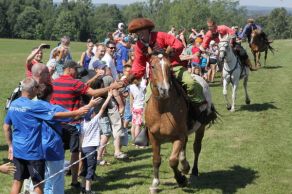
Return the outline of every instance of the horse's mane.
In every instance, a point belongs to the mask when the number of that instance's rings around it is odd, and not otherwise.
[[[262,30],[260,29],[254,29],[252,32],[253,35],[254,33],[254,36],[257,36],[261,34],[262,32]]]

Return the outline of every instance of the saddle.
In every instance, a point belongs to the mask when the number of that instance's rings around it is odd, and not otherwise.
[[[208,124],[215,121],[217,117],[217,112],[215,109],[214,105],[212,103],[211,109],[211,113],[208,114],[208,110],[207,109],[203,111],[200,110],[200,106],[203,104],[196,104],[192,103],[189,97],[188,97],[186,88],[184,87],[182,83],[177,80],[174,75],[171,76],[171,80],[179,96],[181,94],[187,106],[188,113],[188,117],[187,122],[188,130],[191,130],[195,122],[198,121],[202,124]]]

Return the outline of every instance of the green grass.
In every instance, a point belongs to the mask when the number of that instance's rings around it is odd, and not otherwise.
[[[162,158],[163,162],[160,168],[161,188],[161,193],[175,194],[186,193],[210,193],[281,194],[292,193],[292,134],[291,129],[292,101],[291,97],[292,91],[292,67],[291,63],[292,59],[291,51],[292,47],[292,40],[279,40],[272,44],[277,50],[274,56],[269,53],[267,65],[256,72],[251,72],[248,88],[251,99],[251,105],[245,105],[242,83],[240,85],[236,102],[237,112],[231,113],[226,110],[222,93],[222,88],[219,84],[219,77],[216,78],[216,84],[211,88],[214,102],[218,110],[222,115],[222,121],[207,130],[204,139],[199,163],[200,177],[190,180],[190,186],[180,189],[176,184],[167,161],[171,151],[171,144],[163,144],[162,149]],[[137,150],[132,145],[124,149],[130,156],[129,161],[115,161],[112,155],[113,144],[109,144],[108,149],[109,155],[105,158],[113,165],[102,167],[97,167],[97,173],[100,179],[93,184],[93,188],[100,193],[110,194],[115,193],[147,193],[152,180],[151,148]],[[5,101],[11,91],[24,76],[24,66],[25,60],[32,47],[36,46],[43,41],[16,40],[0,39],[0,66],[1,70],[0,91],[0,107],[4,106]],[[1,184],[0,193],[9,193],[12,177],[0,174],[0,180]],[[5,163],[7,156],[7,147],[2,133],[0,133],[0,163]],[[71,47],[73,58],[78,60],[81,53],[85,48],[85,43],[72,43]],[[191,165],[193,159],[192,146],[194,135],[189,138],[187,157]],[[70,180],[66,177],[66,193],[79,193],[69,188]],[[48,59],[49,52],[45,50],[44,61]],[[3,120],[5,113],[2,109],[0,113]],[[48,42],[52,45],[56,45],[56,42]]]

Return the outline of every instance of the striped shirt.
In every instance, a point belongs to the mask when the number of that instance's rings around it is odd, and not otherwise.
[[[83,149],[84,147],[99,146],[100,144],[100,132],[99,123],[99,119],[98,115],[95,115],[90,121],[86,121],[85,118],[82,124],[82,131],[81,131],[83,136],[82,147]]]
[[[70,111],[77,110],[81,105],[81,96],[86,94],[89,87],[82,82],[76,79],[69,75],[63,75],[58,78],[52,81],[53,89],[53,94],[51,99],[51,103],[63,106],[65,108]]]

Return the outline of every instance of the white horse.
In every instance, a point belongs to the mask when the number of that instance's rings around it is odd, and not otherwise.
[[[229,39],[227,34],[226,36],[222,38],[223,37],[219,36],[220,42],[218,45],[219,49],[219,61],[224,62],[223,69],[223,93],[225,100],[227,109],[234,113],[235,109],[235,105],[236,93],[238,86],[239,81],[242,77],[243,79],[243,83],[245,94],[245,100],[246,104],[250,104],[250,99],[247,90],[247,86],[248,78],[250,70],[247,66],[241,66],[240,61],[240,60],[234,53],[229,43]],[[232,85],[232,103],[230,104],[227,97],[227,87],[230,82]]]

